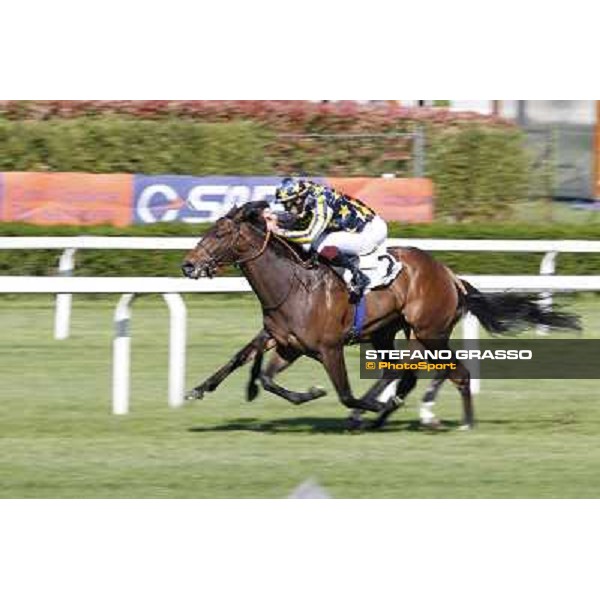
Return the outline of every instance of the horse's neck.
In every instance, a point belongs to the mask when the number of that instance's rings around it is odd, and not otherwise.
[[[305,268],[295,262],[295,258],[282,256],[268,245],[263,253],[253,260],[241,265],[242,271],[264,307],[273,307],[279,304],[291,292],[290,288],[294,283],[294,278],[303,281],[312,277]]]
[[[344,283],[329,269],[323,266],[309,270],[290,257],[282,256],[268,246],[264,253],[255,259],[241,265],[242,270],[259,299],[264,313],[268,313],[269,317],[276,319],[275,329],[281,333],[292,332],[300,339],[304,339],[308,332],[313,331],[309,336],[314,335],[314,324],[320,320],[318,315],[339,309],[341,319],[352,318],[347,316],[349,304]]]
[[[241,264],[241,269],[263,306],[268,306],[277,302],[279,296],[286,291],[286,286],[290,284],[294,271],[294,265],[289,261],[284,258],[277,256],[276,253],[267,246],[264,252],[259,256],[248,262]]]

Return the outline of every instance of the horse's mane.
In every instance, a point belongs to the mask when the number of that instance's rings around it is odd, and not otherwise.
[[[227,213],[226,217],[232,219],[237,222],[245,222],[249,223],[262,232],[266,232],[266,224],[262,216],[263,210],[270,207],[268,201],[253,201],[244,204],[238,207],[234,207]],[[269,245],[274,252],[280,257],[288,259],[295,263],[308,260],[311,255],[296,244],[293,248],[288,244],[276,236],[272,236]]]

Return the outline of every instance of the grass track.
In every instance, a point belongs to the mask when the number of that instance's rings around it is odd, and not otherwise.
[[[131,414],[123,418],[110,415],[112,315],[116,299],[75,299],[71,339],[59,343],[52,339],[53,301],[50,296],[0,298],[0,497],[83,498],[219,498],[284,497],[303,480],[312,476],[336,497],[402,498],[499,497],[600,497],[600,407],[596,381],[484,381],[482,394],[475,399],[479,426],[474,432],[424,433],[413,428],[421,386],[411,395],[408,408],[399,413],[383,433],[347,434],[343,428],[346,411],[339,405],[320,366],[304,358],[281,378],[283,382],[300,390],[315,384],[326,385],[329,396],[298,408],[263,392],[251,405],[242,396],[248,369],[240,370],[203,401],[177,411],[166,408],[167,310],[159,297],[139,298],[133,308],[133,361]],[[188,297],[188,383],[192,385],[210,373],[257,331],[260,324],[257,302],[249,296]],[[600,337],[600,315],[597,296],[587,296],[570,305],[584,317],[586,337]],[[447,384],[439,397],[438,415],[453,423],[460,418],[459,395]],[[350,369],[356,374],[357,350],[348,351]],[[363,390],[367,386],[354,375],[355,390]]]

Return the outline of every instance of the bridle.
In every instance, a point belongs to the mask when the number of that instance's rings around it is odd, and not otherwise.
[[[242,264],[250,262],[260,257],[264,252],[271,238],[272,233],[269,229],[259,250],[250,256],[246,257],[235,258],[236,254],[236,250],[241,233],[241,228],[239,224],[235,224],[236,230],[236,236],[231,245],[224,249],[224,251],[217,255],[208,252],[206,249],[201,247],[200,250],[207,256],[206,261],[206,272],[210,277],[216,271],[219,266],[224,266],[228,264],[232,264],[237,267]],[[230,223],[234,223],[233,219],[222,217]]]
[[[221,266],[230,263],[236,266],[252,262],[261,256],[265,251],[272,237],[276,239],[285,246],[295,259],[295,262],[301,265],[305,268],[312,268],[314,265],[311,260],[303,260],[293,246],[282,237],[273,234],[271,230],[267,229],[266,234],[260,248],[252,255],[235,259],[233,255],[239,239],[241,235],[241,227],[236,223],[236,236],[232,244],[223,252],[218,256],[212,256],[208,258],[207,263],[211,266]],[[253,231],[259,235],[263,233],[260,229],[251,223],[245,222],[251,227]],[[233,219],[222,217],[230,222],[234,223]],[[206,250],[202,250],[208,255]]]
[[[217,267],[227,264],[232,264],[238,267],[242,265],[250,263],[263,255],[271,239],[276,239],[283,244],[295,259],[293,262],[293,270],[286,285],[282,297],[274,304],[267,306],[263,305],[263,310],[268,311],[276,309],[285,302],[295,287],[294,282],[300,279],[296,276],[299,264],[305,268],[314,268],[314,263],[310,260],[304,261],[290,243],[283,238],[274,234],[270,229],[267,229],[264,239],[258,249],[252,248],[250,255],[241,257],[236,259],[234,258],[239,240],[242,234],[240,224],[234,222],[232,218],[222,217],[237,227],[236,236],[232,243],[221,253],[217,256],[210,256],[206,261],[207,265],[206,269],[209,276],[216,271]],[[246,220],[246,224],[257,234],[262,235],[263,231],[251,223]],[[206,250],[202,249],[205,254],[209,254]]]

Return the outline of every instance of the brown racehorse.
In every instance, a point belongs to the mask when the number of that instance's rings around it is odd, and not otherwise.
[[[427,253],[415,248],[393,248],[388,250],[404,265],[402,271],[390,285],[370,292],[366,297],[366,318],[359,339],[351,337],[355,306],[350,300],[346,283],[325,263],[305,260],[290,244],[267,231],[262,213],[269,205],[265,202],[253,202],[233,209],[210,229],[195,248],[186,254],[182,268],[187,277],[213,276],[221,266],[237,264],[261,302],[264,329],[214,375],[190,392],[188,399],[200,399],[205,392],[214,390],[224,378],[236,368],[255,358],[249,393],[251,399],[257,392],[255,380],[259,379],[265,389],[273,392],[298,405],[324,395],[323,389],[312,388],[306,392],[289,391],[273,381],[274,377],[301,356],[308,356],[322,363],[342,403],[352,410],[351,425],[360,425],[360,410],[379,413],[373,427],[381,426],[416,384],[417,378],[413,371],[403,372],[395,396],[384,404],[377,399],[394,379],[380,378],[361,398],[354,398],[350,387],[344,356],[344,346],[351,342],[370,342],[378,349],[393,349],[396,333],[402,330],[413,346],[432,350],[449,349],[448,341],[455,324],[467,311],[471,311],[489,332],[502,333],[521,326],[541,324],[558,328],[578,328],[577,318],[565,313],[549,312],[539,307],[532,296],[512,294],[483,294]],[[461,362],[455,359],[458,369],[438,372],[423,399],[423,403],[431,403],[444,379],[449,378],[457,388],[462,399],[464,428],[471,428],[474,424],[469,372]],[[265,370],[261,372],[262,352],[274,347],[274,355]]]

